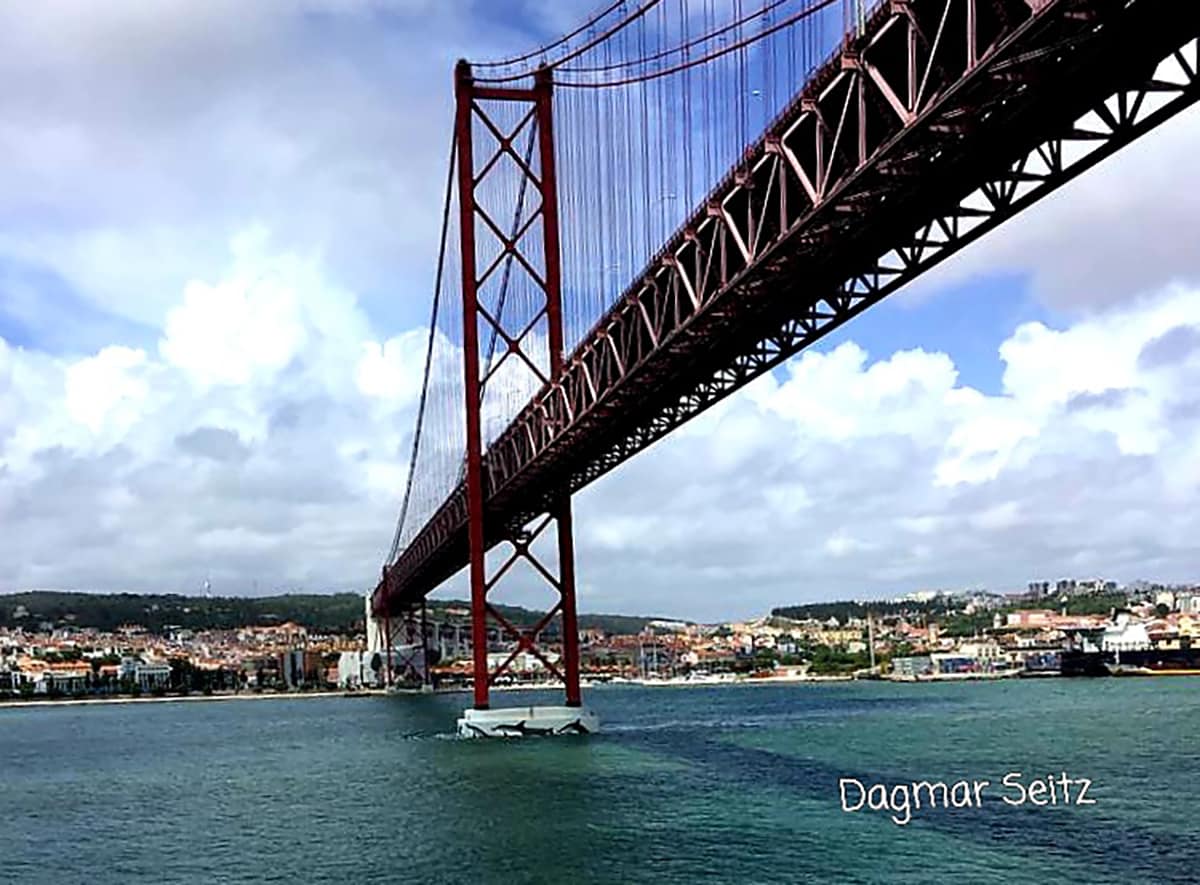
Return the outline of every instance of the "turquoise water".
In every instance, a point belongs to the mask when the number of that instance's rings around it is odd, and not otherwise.
[[[465,696],[276,700],[0,710],[0,882],[606,882],[1198,882],[1200,678],[1153,680],[1044,681],[946,685],[841,684],[702,688],[600,688],[587,695],[607,729],[600,737],[503,742],[459,741],[448,736]],[[916,811],[906,827],[878,811],[842,812],[838,778],[893,784],[916,780],[999,779],[1019,770],[1024,784],[1051,773],[1091,779],[1094,805],[1007,806],[999,798],[1016,791],[985,787],[981,807]],[[550,696],[501,695],[501,703],[550,702]]]

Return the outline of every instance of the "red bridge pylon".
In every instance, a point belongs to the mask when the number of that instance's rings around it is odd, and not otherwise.
[[[556,382],[563,372],[563,337],[559,227],[552,111],[552,79],[549,69],[538,70],[532,89],[496,88],[476,83],[465,60],[456,67],[456,139],[462,289],[466,435],[466,472],[475,710],[489,709],[489,689],[525,651],[564,683],[567,707],[581,705],[570,492],[551,493],[541,514],[532,514],[520,525],[499,525],[488,516],[489,478],[483,468],[484,440],[482,422],[488,382],[506,367],[531,373],[539,386]],[[557,600],[533,628],[518,629],[488,599],[521,561],[557,594]],[[517,645],[497,667],[489,668],[487,636],[490,618]],[[553,661],[543,646],[542,634],[559,615],[562,656]],[[552,526],[558,537],[554,558],[534,553],[533,546]],[[487,551],[498,545],[509,550],[489,576]],[[485,353],[480,332],[492,342]]]

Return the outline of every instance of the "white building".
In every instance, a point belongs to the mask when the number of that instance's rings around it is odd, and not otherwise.
[[[1101,641],[1101,650],[1106,651],[1132,651],[1150,649],[1151,641],[1144,623],[1130,621],[1128,614],[1120,614],[1115,624],[1106,626]]]
[[[120,679],[131,679],[142,691],[150,691],[157,688],[167,689],[170,684],[171,670],[169,664],[158,661],[144,662],[137,658],[127,657],[122,660],[120,667]]]
[[[1174,603],[1174,607],[1179,613],[1194,615],[1200,615],[1200,590],[1189,590],[1187,591],[1180,591],[1175,594]]]
[[[367,688],[382,687],[382,653],[367,651],[346,651],[341,653],[338,662],[338,687],[344,689]]]
[[[535,655],[527,651],[516,655],[509,667],[509,672],[535,672],[544,671],[546,668],[542,661]],[[489,652],[488,657],[488,668],[493,671],[508,659],[510,652]],[[552,652],[543,652],[544,657],[553,664],[557,663],[559,656]]]
[[[958,645],[958,651],[961,655],[985,662],[989,662],[1004,657],[999,645],[995,640],[988,639],[962,640]]]
[[[22,684],[32,684],[34,694],[43,695],[55,691],[67,694],[85,691],[91,671],[90,667],[68,664],[59,664],[25,668],[13,672],[11,681],[14,689],[19,689]]]

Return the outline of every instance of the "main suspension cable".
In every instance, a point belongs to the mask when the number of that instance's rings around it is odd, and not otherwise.
[[[566,43],[586,30],[593,27],[600,21],[624,4],[625,0],[617,0],[594,15],[584,23],[569,33],[550,43],[523,55],[501,60],[473,63],[474,67],[483,68],[509,67],[542,57],[551,51]]]
[[[690,49],[707,42],[714,40],[732,30],[751,21],[765,16],[775,9],[794,0],[773,0],[752,13],[732,21],[718,28],[694,38],[687,42],[637,59],[627,59],[609,64],[573,67],[561,69],[563,73],[599,73],[646,64],[677,54],[686,54]],[[686,17],[687,9],[685,5],[682,14]]]
[[[452,134],[444,200],[440,244],[435,276],[432,311],[427,342],[422,384],[408,472],[400,513],[388,558],[388,564],[394,563],[400,545],[404,526],[408,513],[414,482],[425,414],[436,334],[437,321],[447,244],[455,162],[457,154],[457,138]]]
[[[556,68],[571,61],[608,40],[642,18],[662,2],[662,0],[648,0],[644,4],[626,17],[591,39],[580,47],[571,51],[556,61],[552,67]],[[518,73],[501,76],[486,77],[476,78],[477,82],[486,83],[504,83],[522,79],[529,76],[533,72],[523,71]]]
[[[747,47],[777,32],[793,25],[840,1],[838,0],[819,0],[814,5],[798,12],[768,28],[764,28],[756,34],[699,57],[668,68],[619,79],[595,82],[583,82],[555,79],[555,86],[572,88],[591,89],[611,88],[656,80],[706,63]],[[562,73],[572,73],[569,69]]]

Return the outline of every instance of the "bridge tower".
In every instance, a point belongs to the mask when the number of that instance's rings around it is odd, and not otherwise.
[[[487,383],[507,360],[529,368],[543,385],[553,384],[563,375],[564,357],[558,203],[555,169],[551,70],[539,68],[531,88],[501,88],[475,82],[469,62],[460,61],[455,70],[457,179],[460,235],[466,437],[466,481],[474,685],[473,707],[459,721],[459,731],[467,736],[595,731],[597,718],[581,706],[571,498],[569,490],[552,491],[543,504],[543,513],[527,514],[523,524],[498,524],[488,516],[489,485],[482,417]],[[531,655],[564,684],[564,706],[491,710],[489,689],[523,653]],[[517,629],[488,599],[520,560],[554,591],[557,600],[533,628]],[[524,281],[525,314],[516,329],[504,321],[504,295],[514,268]],[[489,664],[488,641],[489,618],[516,646],[495,668]],[[541,645],[542,634],[557,615],[560,619],[561,656],[553,661]],[[557,536],[553,561],[534,552],[534,542],[551,531]],[[508,553],[489,575],[488,551],[500,545]],[[488,186],[504,170],[519,186]],[[482,341],[502,342],[502,352],[496,357]],[[501,294],[488,300],[482,293],[488,287]],[[493,245],[491,252],[480,246],[483,238]]]

